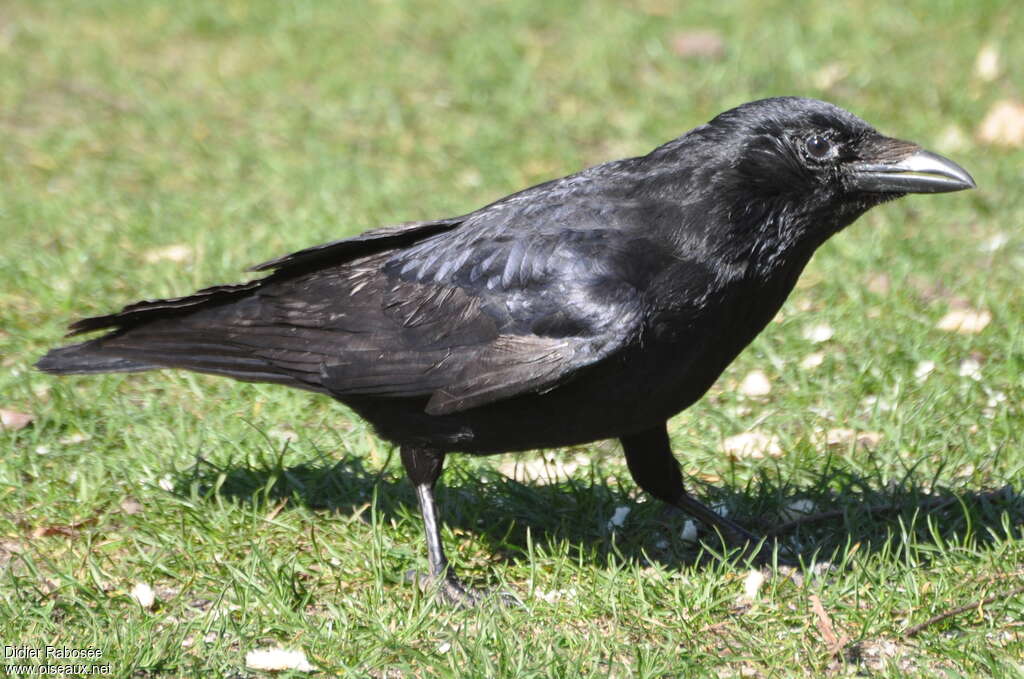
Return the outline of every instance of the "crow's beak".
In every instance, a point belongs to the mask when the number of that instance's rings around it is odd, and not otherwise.
[[[870,158],[851,164],[851,181],[853,188],[861,191],[903,193],[937,193],[958,191],[977,187],[976,183],[967,171],[949,159],[923,149],[907,142],[886,138],[870,154]]]

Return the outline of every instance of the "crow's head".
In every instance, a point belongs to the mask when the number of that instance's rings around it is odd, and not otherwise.
[[[713,180],[719,195],[726,194],[732,219],[749,220],[750,225],[781,227],[791,233],[778,235],[822,241],[844,227],[873,205],[910,193],[938,193],[974,188],[975,182],[964,169],[947,159],[922,149],[918,145],[884,136],[861,119],[834,105],[811,99],[785,97],[752,102],[723,113],[697,131],[706,139],[715,140],[719,172]]]

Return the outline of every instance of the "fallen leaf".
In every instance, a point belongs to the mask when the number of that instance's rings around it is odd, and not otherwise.
[[[889,294],[891,287],[891,277],[886,273],[875,273],[870,276],[867,282],[867,288],[869,292],[881,296]]]
[[[4,409],[0,409],[0,429],[4,430],[13,431],[19,430],[25,428],[35,420],[33,415],[11,410]]]
[[[1024,103],[1011,100],[1003,100],[994,104],[980,124],[977,133],[978,140],[988,144],[1009,147],[1017,147],[1024,146]]]
[[[969,148],[972,144],[968,133],[961,127],[955,124],[951,124],[944,127],[935,140],[935,146],[943,150],[943,152],[955,152],[962,151]]]
[[[719,60],[725,56],[725,42],[720,33],[713,30],[699,30],[682,31],[675,34],[672,39],[671,44],[672,52],[680,57]]]
[[[288,498],[284,498],[284,499],[273,507],[267,514],[264,518],[265,521],[273,521],[276,517],[286,505],[288,501]]]
[[[826,644],[827,649],[830,656],[834,656],[838,654],[850,639],[845,634],[841,636],[837,635],[831,618],[825,610],[817,594],[811,594],[810,599],[812,611],[816,618],[818,630]]]
[[[91,518],[70,524],[52,524],[43,526],[39,526],[32,530],[30,537],[34,539],[42,537],[48,537],[60,535],[67,537],[77,537],[80,533],[80,529],[92,525],[96,523],[96,518]]]
[[[253,650],[246,653],[245,660],[247,668],[268,671],[274,671],[295,670],[305,672],[309,672],[315,669],[307,660],[303,650],[290,650],[277,647]]]
[[[576,590],[571,588],[569,589],[564,589],[548,591],[538,590],[535,593],[537,597],[549,603],[554,603],[563,599],[568,600],[576,599]]]
[[[936,328],[948,332],[956,332],[962,334],[978,334],[993,320],[990,312],[986,310],[962,309],[954,309],[949,312],[936,324]]]
[[[765,373],[759,370],[755,370],[746,375],[738,387],[739,392],[744,395],[750,397],[762,397],[767,395],[771,392],[772,388],[771,382]]]
[[[821,90],[830,90],[847,76],[849,72],[846,66],[840,63],[834,62],[825,65],[817,70],[812,77],[812,84],[817,88]]]
[[[969,378],[977,381],[981,379],[981,364],[977,359],[971,358],[962,360],[959,366],[959,376]]]
[[[761,459],[765,457],[781,457],[782,451],[778,437],[754,430],[746,432],[729,437],[724,440],[722,447],[724,452],[733,459],[749,458],[754,459]]]
[[[1006,233],[1001,232],[994,234],[994,235],[980,244],[978,250],[984,253],[993,253],[998,251],[1008,244],[1010,240],[1009,236]]]
[[[143,508],[142,504],[136,499],[132,497],[129,497],[121,502],[120,507],[123,513],[130,515],[134,515],[140,513]]]
[[[582,454],[578,454],[568,459],[564,459],[566,455],[550,452],[546,452],[534,457],[527,457],[517,456],[499,465],[498,470],[508,477],[521,482],[531,482],[543,484],[557,483],[571,477],[578,468],[591,465],[590,457]]]
[[[919,382],[925,381],[935,369],[936,365],[934,361],[925,360],[919,362],[915,369],[914,375],[916,380]]]
[[[834,329],[828,324],[822,323],[809,326],[804,329],[803,336],[805,339],[814,343],[822,343],[831,339],[834,335]]]
[[[895,406],[890,400],[873,395],[865,397],[861,401],[861,406],[868,410],[877,410],[881,412],[890,412],[894,410]]]
[[[807,370],[818,367],[823,364],[825,357],[823,353],[816,352],[806,356],[800,363],[800,368]]]
[[[977,55],[974,66],[974,75],[980,80],[984,82],[990,82],[995,80],[999,77],[1001,70],[1001,59],[1000,54],[995,45],[989,43],[982,46]]]
[[[143,256],[144,260],[148,263],[155,263],[161,261],[184,262],[188,260],[192,257],[193,251],[189,246],[182,244],[174,244],[147,250]]]
[[[825,432],[824,439],[825,445],[829,447],[840,447],[847,448],[852,444],[856,446],[860,446],[870,450],[876,448],[882,438],[882,434],[878,432],[866,431],[860,431],[848,428],[833,428]]]

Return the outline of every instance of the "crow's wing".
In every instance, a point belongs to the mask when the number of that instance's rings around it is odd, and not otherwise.
[[[119,313],[77,322],[75,332],[114,327],[112,333],[78,346],[94,355],[117,356],[148,365],[182,368],[248,380],[277,382],[340,396],[429,397],[428,413],[452,413],[519,395],[548,391],[638,338],[643,318],[643,295],[628,272],[629,253],[652,249],[625,236],[635,230],[621,228],[626,214],[601,197],[593,203],[554,186],[542,198],[521,193],[465,217],[386,229],[292,254],[257,267],[275,271],[265,278],[240,285],[211,288],[189,297],[136,303]]]
[[[521,232],[483,228],[468,235],[452,233],[349,270],[349,300],[359,308],[346,307],[361,327],[323,363],[320,384],[334,395],[430,396],[426,411],[432,414],[452,413],[523,394],[549,391],[586,367],[618,351],[639,335],[642,318],[642,295],[612,264],[617,232],[603,229],[533,229]]]

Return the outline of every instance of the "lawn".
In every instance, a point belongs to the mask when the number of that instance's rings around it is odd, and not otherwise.
[[[321,677],[1024,676],[1024,435],[1024,172],[1024,151],[979,133],[993,106],[1024,97],[1024,9],[1010,0],[817,3],[741,0],[714,3],[632,2],[425,2],[6,0],[0,14],[0,409],[33,416],[29,425],[0,430],[0,645],[17,649],[93,649],[115,677],[267,676],[245,664],[247,652],[277,646],[302,652]],[[699,403],[670,422],[675,450],[698,497],[800,551],[808,567],[757,576],[702,531],[705,549],[688,540],[692,527],[636,490],[615,442],[519,456],[450,457],[439,493],[448,549],[462,575],[478,586],[512,592],[523,604],[451,611],[404,581],[404,572],[426,565],[419,518],[394,450],[344,407],[311,394],[176,372],[57,379],[30,367],[75,318],[245,277],[244,268],[283,253],[388,223],[460,214],[515,190],[613,158],[640,154],[743,101],[781,94],[816,95],[850,109],[888,134],[913,140],[964,165],[979,183],[976,192],[910,197],[876,209],[819,251],[781,314]],[[59,661],[5,657],[3,665]]]

